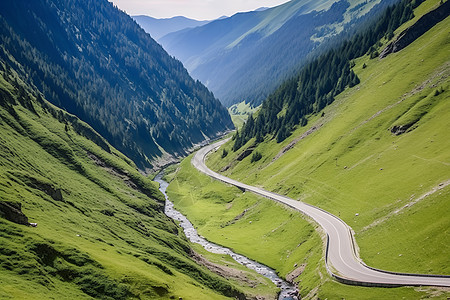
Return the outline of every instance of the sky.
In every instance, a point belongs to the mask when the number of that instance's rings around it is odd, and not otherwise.
[[[210,20],[225,16],[230,16],[238,12],[251,11],[263,7],[271,7],[279,5],[290,1],[286,0],[109,0],[130,15],[146,15],[158,18],[169,18],[175,16],[183,16],[194,19],[201,20]]]

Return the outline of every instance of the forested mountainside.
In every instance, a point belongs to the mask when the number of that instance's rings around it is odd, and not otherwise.
[[[285,4],[265,10],[246,13],[239,13],[229,18],[215,21],[203,26],[170,34],[159,40],[167,51],[182,61],[193,77],[203,81],[226,106],[245,101],[256,107],[287,78],[295,74],[306,59],[322,52],[330,42],[330,38],[347,31],[384,9],[387,5],[398,1],[394,0],[345,1],[325,0],[293,0]]]
[[[150,168],[157,157],[163,157],[167,160],[185,154],[188,148],[234,127],[227,111],[207,88],[198,81],[193,80],[180,62],[170,56],[127,15],[105,0],[94,1],[88,0],[38,0],[34,1],[20,0],[6,0],[0,2],[0,59],[26,79],[27,84],[37,87],[49,101],[86,121],[114,146],[136,162],[140,169]]]
[[[160,19],[144,15],[131,16],[139,25],[157,41],[164,36],[170,33],[182,30],[188,28],[192,28],[204,25],[211,21],[200,21],[180,16],[170,18],[166,18]]]
[[[179,227],[164,214],[164,196],[159,192],[155,183],[138,172],[133,162],[111,146],[88,125],[77,118],[47,102],[36,89],[26,84],[27,78],[21,78],[12,68],[1,62],[0,67],[0,299],[162,299],[177,298],[194,299],[200,296],[206,299],[243,298],[242,292],[228,281],[197,264],[191,257],[194,253]]]
[[[343,41],[336,47],[305,65],[300,74],[285,82],[264,101],[256,119],[251,116],[240,132],[235,135],[233,150],[238,150],[252,138],[256,137],[256,143],[262,142],[264,136],[269,135],[274,136],[279,144],[289,136],[296,126],[307,126],[306,116],[312,113],[317,113],[333,102],[336,96],[343,92],[345,88],[357,85],[360,81],[352,69],[354,65],[353,59],[368,53],[372,59],[378,58],[379,54],[377,50],[379,40],[383,38],[388,40],[393,38],[393,33],[399,26],[413,17],[413,10],[421,1],[402,0],[398,3],[387,8],[380,17],[367,25],[365,30],[349,39]]]

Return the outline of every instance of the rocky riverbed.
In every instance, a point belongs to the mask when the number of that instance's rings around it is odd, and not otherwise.
[[[199,235],[190,221],[182,214],[175,209],[173,203],[168,198],[166,191],[169,184],[162,179],[162,172],[153,179],[160,184],[160,191],[164,194],[166,199],[165,208],[165,214],[176,221],[184,230],[186,236],[191,242],[199,244],[205,248],[208,251],[212,253],[229,255],[238,263],[247,267],[268,278],[281,289],[278,299],[281,300],[287,300],[291,299],[294,300],[301,299],[298,295],[298,290],[293,285],[277,276],[276,272],[270,268],[257,262],[251,260],[243,255],[237,254],[227,248],[215,244],[208,241]]]

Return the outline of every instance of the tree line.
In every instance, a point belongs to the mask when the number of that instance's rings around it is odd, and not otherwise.
[[[335,100],[335,96],[341,93],[348,87],[353,87],[361,82],[353,70],[354,64],[353,60],[366,54],[373,58],[378,56],[377,49],[381,38],[392,39],[393,33],[399,26],[413,17],[413,9],[423,1],[402,0],[397,3],[386,8],[376,19],[371,21],[358,33],[340,43],[317,58],[306,64],[296,76],[286,81],[264,101],[256,118],[250,116],[243,128],[234,135],[233,151],[238,150],[251,139],[255,137],[255,144],[260,143],[267,137],[275,138],[278,143],[285,140],[297,126],[307,126],[307,115],[314,113],[318,113],[324,108]]]

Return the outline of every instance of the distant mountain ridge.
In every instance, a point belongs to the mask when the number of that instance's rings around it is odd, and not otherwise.
[[[315,1],[311,0],[293,0],[282,5],[264,10],[237,14],[222,20],[217,20],[203,26],[172,33],[161,38],[160,42],[167,51],[182,61],[193,77],[200,80],[227,106],[244,101],[255,106],[259,105],[286,77],[293,75],[304,62],[323,42],[349,28],[362,17],[374,13],[395,0],[344,1],[326,0]]]
[[[134,160],[140,169],[148,169],[171,161],[187,154],[189,148],[234,127],[227,111],[207,88],[198,81],[193,80],[181,63],[170,56],[127,15],[105,0],[92,1],[84,0],[38,0],[34,1],[18,0],[8,0],[0,2],[0,59],[28,80],[27,84],[36,86],[49,101],[86,121],[115,147]]]
[[[143,15],[137,15],[132,17],[139,25],[157,41],[164,36],[170,33],[182,30],[188,28],[192,28],[204,25],[211,21],[200,21],[188,18],[182,16],[178,16],[170,18],[164,18],[160,19],[149,16]]]

